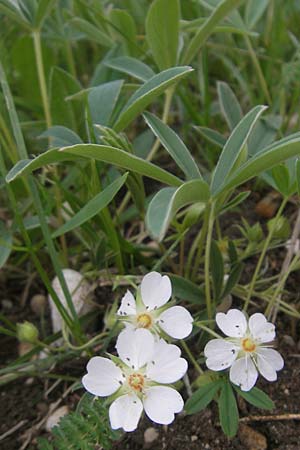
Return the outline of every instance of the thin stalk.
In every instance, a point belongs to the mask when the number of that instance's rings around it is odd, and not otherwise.
[[[192,261],[195,251],[197,251],[194,263],[192,272],[190,276],[190,280],[194,280],[200,265],[200,261],[202,256],[207,232],[209,215],[209,211],[210,210],[206,209],[203,222],[202,227],[195,240],[193,243],[190,254],[188,256],[187,267],[186,272],[186,276],[189,276],[191,268]]]
[[[69,41],[67,39],[65,42],[65,48],[67,60],[70,71],[74,78],[78,77],[77,76],[76,72],[76,68],[73,55],[72,48]]]
[[[285,207],[288,200],[288,199],[289,198],[285,197],[282,202],[280,207],[274,219],[273,225],[270,230],[266,240],[265,240],[260,257],[256,266],[255,270],[248,292],[244,307],[244,311],[248,311],[247,310],[256,282],[259,273],[266,254],[269,248],[270,243],[274,233],[275,228],[280,217]]]
[[[219,339],[221,336],[213,330],[210,328],[202,324],[204,323],[201,322],[194,322],[194,325],[198,326],[200,328],[205,331],[209,334]]]
[[[187,355],[190,360],[199,374],[201,375],[204,373],[197,361],[190,350],[185,341],[181,340],[181,344]]]
[[[33,33],[34,48],[37,67],[38,76],[43,106],[46,123],[48,128],[50,128],[52,123],[48,96],[45,75],[43,60],[41,44],[41,37],[40,30],[34,30]]]
[[[205,273],[205,289],[206,301],[207,315],[209,320],[212,319],[212,302],[210,284],[210,260],[211,248],[212,238],[214,223],[214,203],[212,203],[209,213],[208,226],[206,242],[205,255],[205,265],[204,269]]]
[[[272,101],[268,88],[267,84],[258,59],[254,50],[250,39],[249,36],[245,35],[244,38],[254,66],[256,70],[259,82],[260,82],[261,88],[264,94],[265,98],[269,105],[271,105]]]

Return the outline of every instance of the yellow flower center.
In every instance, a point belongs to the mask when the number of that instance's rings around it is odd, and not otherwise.
[[[152,324],[152,320],[151,316],[145,313],[141,313],[137,318],[137,323],[139,328],[146,328],[146,329],[150,328]]]
[[[242,340],[242,347],[245,352],[254,352],[256,348],[256,345],[250,338],[246,338]]]
[[[136,391],[142,392],[141,391],[143,390],[144,384],[145,383],[144,376],[138,373],[134,373],[129,376],[128,381],[129,386]]]

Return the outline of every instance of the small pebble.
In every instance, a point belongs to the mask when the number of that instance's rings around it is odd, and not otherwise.
[[[68,414],[69,410],[68,406],[64,405],[54,411],[48,418],[46,422],[45,427],[48,432],[55,426],[57,425],[62,417]]]
[[[13,308],[13,302],[11,300],[7,299],[3,299],[1,303],[3,308],[3,309],[10,310]]]
[[[150,427],[146,429],[144,433],[144,441],[146,445],[146,448],[151,444],[159,437],[159,433],[158,430],[153,427]]]
[[[284,390],[284,394],[289,395],[289,393],[290,393],[288,388],[285,388]]]
[[[191,441],[194,442],[198,440],[198,436],[196,435],[192,435],[191,437]]]
[[[45,296],[41,294],[36,294],[31,298],[30,303],[31,310],[38,316],[39,316],[44,312],[46,305],[47,300]]]

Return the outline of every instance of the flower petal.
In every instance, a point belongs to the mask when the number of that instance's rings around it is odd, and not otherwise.
[[[230,369],[230,381],[237,385],[244,391],[248,391],[252,389],[256,382],[258,375],[257,370],[250,356],[246,354],[246,356],[238,359],[234,362]]]
[[[223,313],[217,313],[216,320],[218,327],[222,330],[224,334],[230,337],[242,337],[245,335],[247,328],[247,321],[245,315],[240,311],[236,309],[232,309],[227,312],[227,314]]]
[[[150,379],[159,383],[173,383],[179,380],[186,373],[188,366],[186,359],[180,357],[181,351],[178,346],[171,344],[167,344],[162,338],[159,341],[155,343],[153,356],[152,361],[147,364],[146,374]]]
[[[143,402],[145,411],[147,415],[150,419],[156,423],[168,425],[174,420],[174,414],[182,411],[184,404],[183,400],[181,396],[175,389],[165,386],[154,386],[147,389]]]
[[[151,332],[145,329],[135,329],[125,328],[119,335],[117,340],[116,347],[119,356],[124,363],[130,367],[134,369],[138,369],[142,367],[151,360],[153,354],[154,344],[155,340]]]
[[[132,315],[136,315],[136,303],[133,295],[128,289],[126,293],[122,298],[120,307],[117,312],[117,314],[123,316]]]
[[[232,343],[223,339],[211,339],[206,345],[204,349],[204,353],[207,359],[206,362],[207,367],[211,370],[218,371],[223,370],[231,366],[237,357],[239,351],[239,347]]]
[[[171,282],[169,277],[165,275],[163,276],[157,272],[151,272],[144,276],[141,285],[141,294],[142,300],[148,310],[156,309],[168,302],[171,297],[172,293],[172,289]]]
[[[82,379],[82,383],[86,390],[94,395],[101,396],[107,396],[111,395],[117,391],[120,387],[122,380],[122,371],[110,360],[106,358],[100,357],[93,357],[87,364],[87,373]]]
[[[274,381],[277,379],[277,375],[276,371],[281,370],[284,365],[284,361],[280,354],[276,350],[267,348],[258,348],[256,353],[257,359],[257,366],[259,371],[263,377],[269,381]]]
[[[272,323],[268,322],[266,318],[263,314],[259,313],[255,313],[250,317],[249,322],[249,327],[252,337],[257,341],[262,343],[271,341],[275,339],[275,327]]]
[[[183,339],[187,337],[192,331],[193,325],[193,318],[187,309],[181,306],[174,306],[164,311],[156,321],[159,325],[162,330],[170,336],[176,339]]]
[[[111,405],[109,409],[109,416],[112,429],[116,429],[123,428],[125,432],[129,432],[133,431],[137,428],[140,417],[143,410],[143,406],[141,400],[134,394],[126,394],[116,399]]]

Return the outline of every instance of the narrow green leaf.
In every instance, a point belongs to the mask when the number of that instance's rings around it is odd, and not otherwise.
[[[113,40],[111,39],[109,35],[94,25],[83,19],[78,17],[71,19],[69,23],[75,27],[78,30],[84,33],[89,40],[96,42],[103,46],[111,48],[114,44]]]
[[[228,211],[229,210],[234,208],[247,199],[251,192],[252,191],[243,191],[236,195],[235,197],[222,207],[221,214]]]
[[[252,405],[262,409],[271,410],[275,407],[274,403],[271,399],[266,393],[259,389],[255,387],[254,387],[249,391],[243,391],[238,387],[234,385],[234,388],[240,396],[244,398],[248,403],[252,404]]]
[[[185,405],[185,409],[188,414],[193,414],[197,413],[202,410],[212,401],[222,385],[222,382],[219,380],[212,382],[208,383],[201,387],[196,391],[193,394],[188,400]]]
[[[179,0],[154,0],[149,9],[146,20],[146,38],[154,59],[160,70],[166,69],[176,65],[179,39],[179,16],[180,12],[179,7]]]
[[[51,149],[32,159],[24,159],[17,162],[8,173],[5,180],[9,183],[18,177],[26,175],[46,165],[66,161],[79,159],[76,156],[60,152],[58,149]]]
[[[217,86],[219,101],[222,113],[230,129],[233,130],[237,124],[241,121],[243,117],[243,113],[240,105],[234,93],[228,84],[224,82],[217,82]]]
[[[63,126],[54,126],[52,127],[51,127],[40,135],[39,138],[50,138],[52,146],[53,147],[58,148],[63,147],[69,145],[73,145],[77,144],[82,143],[81,139],[75,132],[68,128]]]
[[[134,55],[137,49],[136,38],[137,31],[135,23],[133,18],[126,9],[121,9],[113,8],[110,13],[109,17],[112,25],[111,28],[111,32],[115,40],[122,42],[126,49],[129,54]]]
[[[211,246],[211,254],[210,262],[211,260],[210,268],[211,268],[214,296],[214,297],[217,302],[220,296],[223,285],[224,275],[224,263],[222,254],[216,242],[213,239]]]
[[[226,138],[217,131],[206,127],[200,126],[194,126],[194,128],[199,134],[212,143],[222,148],[226,143]]]
[[[110,146],[91,144],[82,144],[63,148],[59,151],[63,154],[67,153],[77,157],[82,156],[80,157],[90,158],[115,165],[123,168],[157,180],[163,183],[174,186],[180,186],[183,182],[175,176],[155,165],[125,151]]]
[[[106,66],[118,71],[125,73],[144,82],[145,82],[155,75],[154,71],[147,65],[141,61],[135,58],[127,56],[121,56],[113,59],[105,60],[104,63]]]
[[[197,305],[205,303],[205,295],[203,291],[199,286],[188,280],[178,275],[170,274],[169,276],[172,283],[172,287],[173,297],[181,299]]]
[[[104,208],[110,203],[120,189],[124,184],[127,178],[128,174],[127,173],[120,177],[108,186],[101,192],[93,198],[79,211],[67,222],[59,228],[56,232],[52,234],[52,238],[56,238],[78,227],[89,220],[100,212]]]
[[[9,257],[10,254],[12,249],[12,235],[7,229],[2,221],[0,221],[0,268],[3,267]]]
[[[276,188],[282,195],[287,196],[289,195],[290,183],[290,177],[288,168],[283,164],[281,164],[274,167],[273,166],[272,173],[272,178],[274,179]]]
[[[269,0],[248,0],[246,4],[245,19],[246,25],[249,30],[253,29],[261,18],[267,8],[268,4],[269,4]]]
[[[108,82],[92,88],[89,92],[88,97],[88,102],[91,114],[92,122],[94,124],[98,124],[108,126],[111,117],[120,93],[123,84],[123,80],[115,80],[117,81]]]
[[[225,145],[220,156],[212,178],[211,187],[212,193],[214,193],[224,185],[232,170],[240,154],[243,149],[252,130],[259,117],[266,108],[265,106],[256,106],[242,119],[232,132]]]
[[[218,403],[219,409],[219,414],[221,426],[225,434],[229,437],[233,437],[237,433],[239,416],[236,401],[231,385],[228,381],[225,381],[222,386],[221,392]]]
[[[185,66],[181,67],[175,67],[159,73],[151,78],[134,93],[125,106],[113,128],[118,132],[122,131],[139,114],[158,96],[162,94],[166,89],[180,80],[193,70],[191,67]]]
[[[225,0],[219,3],[219,4],[212,13],[203,24],[190,42],[186,50],[182,52],[183,56],[182,60],[182,64],[189,64],[200,50],[205,43],[208,38],[214,31],[219,22],[221,22],[232,10],[238,6],[241,0]]]
[[[37,8],[34,19],[34,27],[39,29],[42,27],[43,23],[51,11],[57,1],[58,0],[39,0]]]
[[[197,180],[192,180],[185,183],[177,189],[171,188],[166,188],[162,189],[154,196],[149,205],[146,216],[146,225],[152,236],[161,241],[164,237],[170,223],[173,218],[179,209],[192,203],[199,202],[207,202],[209,198],[209,188],[206,182],[199,179]]]
[[[215,193],[217,196],[220,192],[231,189],[244,183],[250,179],[255,177],[265,171],[268,170],[290,158],[300,155],[300,138],[298,135],[295,137],[285,138],[282,140],[275,143],[271,146],[255,155],[245,163],[233,174],[229,178],[225,184],[219,189]]]
[[[237,264],[234,264],[231,270],[223,291],[221,297],[222,298],[226,297],[229,293],[230,294],[235,285],[237,284],[240,278],[242,271],[244,267],[244,264],[240,263],[235,263]]]
[[[154,115],[150,113],[146,112],[143,116],[156,137],[158,137],[161,142],[165,148],[174,160],[182,170],[185,174],[187,179],[197,179],[202,178],[199,170],[197,165],[194,160],[190,152],[187,148],[183,142],[175,132],[158,118]]]

